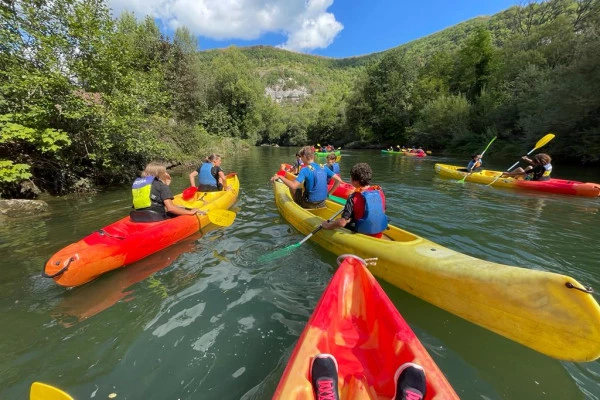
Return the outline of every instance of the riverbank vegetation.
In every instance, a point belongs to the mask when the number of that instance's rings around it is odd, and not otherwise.
[[[27,197],[21,182],[30,181],[51,194],[63,194],[93,185],[103,186],[131,181],[149,160],[162,160],[170,164],[195,164],[210,152],[233,152],[258,144],[300,145],[321,142],[343,146],[396,145],[420,145],[436,151],[459,151],[468,154],[484,146],[494,135],[499,137],[494,150],[513,156],[521,154],[547,132],[557,133],[549,151],[559,162],[598,164],[600,153],[600,0],[554,0],[517,6],[490,17],[479,17],[418,40],[381,53],[343,59],[330,59],[261,46],[204,51],[187,28],[179,28],[170,39],[162,35],[152,18],[139,19],[128,13],[112,19],[106,4],[99,0],[51,1],[20,0],[0,4],[0,194],[4,197]]]

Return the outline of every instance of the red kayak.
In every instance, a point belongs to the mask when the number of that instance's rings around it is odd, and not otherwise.
[[[337,360],[340,399],[390,399],[395,393],[394,373],[399,366],[407,362],[417,363],[424,368],[427,381],[426,400],[459,399],[457,395],[434,361],[372,275],[364,265],[364,261],[354,256],[345,255],[342,263],[325,290],[297,343],[274,395],[274,399],[296,399],[313,400],[314,396],[309,374],[310,363],[313,357],[320,353],[332,354]]]
[[[345,199],[356,189],[350,184],[346,182],[342,182],[338,187],[331,195]],[[295,180],[297,176],[290,172],[293,168],[293,166],[289,164],[281,164],[281,168],[277,173],[278,175],[283,176],[290,180]],[[328,185],[328,191],[333,187],[333,179]]]
[[[61,286],[69,287],[82,285],[109,271],[125,266],[140,260],[177,242],[192,234],[210,223],[219,223],[218,219],[229,215],[222,213],[235,203],[239,190],[239,181],[236,173],[231,173],[226,176],[230,190],[215,192],[198,192],[188,201],[183,200],[181,194],[175,196],[173,203],[183,207],[199,209],[207,213],[203,215],[184,215],[156,222],[134,222],[127,216],[61,249],[46,262],[42,276],[52,279]]]

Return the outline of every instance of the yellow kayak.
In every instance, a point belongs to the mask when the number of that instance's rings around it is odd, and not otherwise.
[[[370,271],[376,276],[420,298],[467,320],[549,356],[563,360],[580,362],[591,361],[600,357],[600,307],[588,289],[571,277],[554,273],[505,265],[478,259],[452,250],[394,226],[390,225],[382,240],[359,234],[355,234],[345,229],[329,230],[321,229],[310,237],[319,245],[337,255],[351,253],[363,258],[378,257],[377,266],[370,267]],[[274,182],[275,201],[280,213],[286,220],[303,234],[308,234],[341,209],[342,205],[327,200],[325,208],[310,210],[303,209],[294,202],[287,187],[283,183]]]
[[[525,190],[530,190],[549,193],[590,197],[598,197],[600,194],[600,184],[588,182],[583,182],[559,179],[552,178],[544,181],[538,181],[519,179],[511,177],[500,178],[503,172],[484,169],[467,175],[466,168],[452,165],[436,163],[434,166],[435,171],[443,177],[462,180],[463,178],[467,181],[483,184],[490,184],[494,187],[498,187]]]

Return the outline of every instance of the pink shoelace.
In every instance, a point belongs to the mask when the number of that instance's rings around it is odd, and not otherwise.
[[[335,393],[335,389],[333,385],[334,381],[331,379],[324,378],[326,379],[321,379],[317,381],[318,388],[317,389],[317,400],[337,400]]]
[[[411,390],[409,389],[408,389],[404,392],[405,394],[404,400],[422,400],[423,398],[422,394],[419,393]]]

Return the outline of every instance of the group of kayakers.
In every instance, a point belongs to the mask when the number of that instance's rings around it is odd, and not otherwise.
[[[189,209],[177,206],[173,202],[174,197],[170,189],[171,178],[164,165],[152,162],[146,166],[140,177],[135,180],[132,186],[133,208],[129,217],[135,222],[154,222],[181,215],[187,215],[204,214],[204,212],[195,208]],[[221,168],[221,155],[212,153],[208,156],[197,169],[191,172],[189,176],[191,186],[202,192],[210,192],[230,189],[225,186],[226,180],[225,174]],[[196,185],[196,177],[198,177],[198,185]]]
[[[356,190],[348,197],[340,218],[331,222],[324,221],[321,226],[325,229],[334,229],[338,227],[347,227],[353,231],[380,238],[388,223],[388,219],[385,213],[385,197],[381,187],[370,184],[372,177],[372,168],[366,163],[359,163],[350,168],[350,182]],[[294,192],[294,201],[304,208],[318,208],[323,207],[328,196],[334,192],[342,181],[339,175],[339,166],[336,162],[336,154],[329,154],[326,167],[314,162],[314,153],[311,146],[306,146],[298,153],[303,164],[296,178],[292,180],[277,174],[271,178],[271,182],[279,179]],[[332,187],[328,189],[328,179],[334,179]]]
[[[539,153],[530,158],[527,155],[520,158],[531,165],[524,168],[518,167],[514,171],[504,172],[499,177],[506,177],[521,178],[526,180],[541,181],[549,180],[552,170],[551,157],[545,153]],[[483,160],[481,154],[473,154],[470,161],[468,163],[466,169],[468,173],[477,172],[481,171]]]

